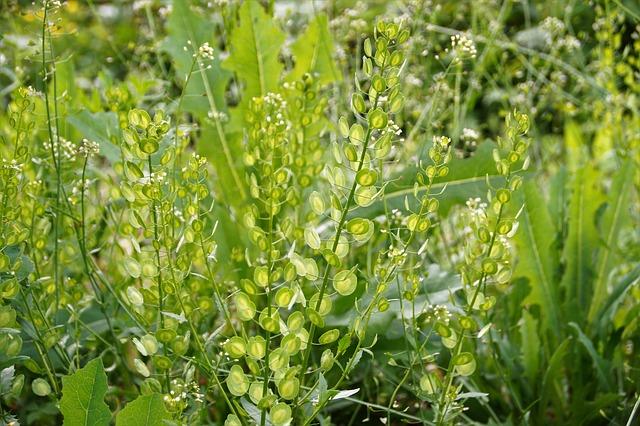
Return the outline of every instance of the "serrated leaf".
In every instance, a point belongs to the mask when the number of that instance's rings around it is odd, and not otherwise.
[[[323,13],[317,15],[309,24],[304,33],[292,44],[291,49],[294,57],[295,65],[293,69],[287,76],[287,80],[291,81],[300,79],[305,73],[309,73],[315,76],[321,85],[331,83],[337,81],[341,81],[342,77],[332,57],[333,51],[333,40],[329,28],[327,16]]]
[[[232,73],[222,68],[218,53],[214,51],[214,58],[193,63],[193,54],[203,43],[208,42],[212,46],[216,45],[209,22],[199,14],[193,12],[186,0],[174,0],[173,11],[168,20],[167,31],[169,35],[163,42],[163,48],[172,57],[176,70],[176,77],[181,85],[185,85],[186,77],[194,65],[194,69],[185,90],[182,109],[197,116],[202,126],[202,134],[198,141],[197,150],[211,161],[216,171],[217,185],[226,203],[238,206],[246,197],[245,185],[241,172],[241,156],[236,154],[241,152],[240,138],[230,135],[222,116],[229,114],[225,101],[225,91]]]
[[[155,394],[144,395],[127,404],[124,409],[117,414],[116,419],[116,426],[127,426],[131,425],[142,426],[162,426],[164,420],[170,419],[170,415],[164,405],[161,394],[153,393]]]
[[[609,279],[609,274],[618,259],[616,245],[622,227],[629,219],[629,201],[633,185],[634,168],[631,159],[627,159],[622,166],[613,183],[607,199],[607,207],[603,216],[600,228],[601,246],[598,252],[592,301],[589,309],[588,318],[590,322],[594,321],[603,304],[607,297],[607,291]]]
[[[556,232],[547,209],[545,201],[538,187],[535,182],[526,182],[524,186],[524,208],[519,218],[520,226],[515,238],[518,252],[518,261],[514,274],[514,278],[523,277],[528,279],[531,289],[524,301],[525,304],[539,304],[543,325],[557,337],[560,330],[560,324],[558,311],[559,301],[556,285],[553,281],[553,277],[558,267],[557,254],[553,247]]]
[[[278,84],[283,67],[278,58],[281,47],[285,39],[285,35],[275,22],[263,9],[259,2],[253,1],[245,1],[239,11],[240,22],[231,35],[230,39],[231,55],[222,65],[227,69],[235,72],[244,85],[241,104],[247,105],[250,100],[254,97],[277,91]]]
[[[109,425],[111,418],[111,413],[104,399],[107,389],[107,379],[101,358],[97,358],[91,361],[83,368],[68,376],[62,377],[62,397],[60,401],[60,409],[64,418],[63,426],[94,426]]]
[[[602,199],[598,186],[600,176],[593,166],[587,165],[577,169],[573,177],[572,190],[569,207],[568,226],[568,233],[562,256],[565,268],[561,285],[566,290],[568,304],[565,308],[566,313],[570,320],[576,321],[584,316],[584,311],[588,308],[587,304],[588,296],[591,291],[593,268],[592,262],[593,254],[598,242],[598,236],[595,224],[595,216]]]

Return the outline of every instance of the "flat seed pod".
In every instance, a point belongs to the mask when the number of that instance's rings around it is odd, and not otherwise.
[[[324,333],[319,337],[318,341],[319,343],[324,345],[326,344],[330,344],[334,342],[339,338],[340,334],[339,330],[337,329],[333,329]]]
[[[304,236],[306,244],[311,248],[315,250],[319,249],[321,246],[321,241],[320,237],[316,231],[312,228],[306,228],[304,231]]]
[[[349,270],[339,271],[334,277],[333,284],[334,289],[342,296],[347,296],[353,293],[357,286],[357,279],[353,271]]]
[[[237,310],[238,316],[242,321],[248,321],[254,318],[256,311],[256,306],[254,302],[250,298],[247,294],[241,292],[236,294],[234,298]]]
[[[313,191],[310,195],[309,198],[310,204],[315,214],[319,215],[323,214],[326,208],[325,203],[322,197],[317,191]]]
[[[464,376],[468,376],[474,373],[476,366],[476,362],[474,356],[469,352],[462,352],[456,356],[453,360],[457,374]]]
[[[247,352],[250,357],[257,359],[261,359],[265,356],[266,352],[266,340],[261,336],[253,336],[248,339],[247,346]]]
[[[300,384],[299,380],[296,378],[291,378],[285,379],[279,381],[277,386],[278,392],[283,399],[288,400],[292,400],[298,395]]]
[[[289,361],[289,354],[281,348],[277,348],[270,353],[269,362],[269,367],[271,371],[275,372],[280,371],[288,367]]]
[[[131,257],[127,257],[124,261],[124,267],[128,274],[133,278],[139,278],[142,272],[142,269],[140,263],[135,259]]]
[[[269,415],[270,419],[273,426],[284,426],[290,423],[292,416],[292,412],[290,407],[285,403],[277,403],[271,407]]]
[[[243,338],[239,336],[234,336],[226,342],[223,346],[224,350],[228,353],[230,357],[236,359],[240,358],[246,354],[246,344]]]
[[[226,380],[227,386],[231,394],[238,397],[242,396],[248,391],[250,383],[248,378],[242,369],[239,365],[233,365],[230,370],[229,374]]]

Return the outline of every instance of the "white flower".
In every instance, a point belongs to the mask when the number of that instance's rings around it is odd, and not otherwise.
[[[213,48],[208,44],[210,43],[206,42],[200,46],[196,55],[195,53],[194,55],[206,60],[212,60],[214,59]]]

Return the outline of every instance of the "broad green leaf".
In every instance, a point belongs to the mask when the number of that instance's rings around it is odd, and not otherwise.
[[[547,369],[544,375],[540,394],[541,400],[539,405],[540,417],[544,417],[548,403],[551,402],[554,406],[556,413],[564,413],[568,403],[563,381],[565,375],[563,370],[564,364],[564,359],[567,355],[569,346],[572,342],[572,338],[566,338],[557,348],[550,358]]]
[[[580,126],[580,125],[572,121],[568,121],[565,125],[564,132],[564,138],[567,162],[568,169],[570,173],[575,173],[580,168],[586,147]]]
[[[439,213],[445,215],[453,205],[463,205],[470,198],[486,193],[487,181],[497,185],[501,178],[497,174],[492,156],[495,145],[487,142],[480,145],[475,154],[467,159],[454,159],[449,163],[450,171],[446,177],[437,178],[431,189],[431,194],[440,200]],[[417,168],[407,168],[402,174],[391,179],[385,190],[384,200],[389,211],[395,208],[405,209],[405,197],[414,211],[419,210],[419,205],[414,196],[414,191],[420,198],[424,193],[424,186],[414,190],[414,185]],[[385,212],[381,197],[371,206],[360,210],[362,216],[372,218]]]
[[[640,266],[638,266],[619,280],[613,287],[611,293],[606,300],[600,311],[596,316],[598,323],[599,331],[602,335],[606,335],[607,332],[611,327],[613,323],[613,317],[616,311],[617,306],[622,302],[626,293],[640,278]]]
[[[285,39],[285,35],[274,20],[270,18],[258,1],[245,1],[239,11],[240,22],[231,34],[230,41],[231,54],[224,64],[225,68],[235,72],[240,80],[244,83],[241,105],[246,106],[253,97],[262,96],[270,92],[277,92],[278,84],[283,67],[278,58],[280,50]]]
[[[568,235],[564,245],[563,258],[565,270],[561,284],[566,292],[567,307],[565,307],[567,316],[570,320],[577,321],[584,317],[584,313],[588,307],[588,298],[591,291],[593,268],[593,253],[598,243],[598,235],[595,223],[596,212],[601,203],[602,196],[598,188],[601,177],[597,170],[592,165],[584,165],[574,172],[573,178],[568,220]]]
[[[222,69],[220,65],[219,52],[214,50],[214,60],[202,60],[194,62],[194,54],[202,44],[208,43],[212,46],[216,46],[214,35],[211,25],[201,14],[194,13],[190,7],[190,2],[183,0],[173,0],[173,10],[167,22],[168,37],[163,41],[162,47],[172,58],[175,68],[175,77],[179,85],[183,86],[189,71],[193,72],[185,90],[182,109],[196,114],[205,118],[211,109],[211,100],[215,106],[217,111],[226,112],[226,106],[224,100],[224,92],[231,76],[230,72]]]
[[[314,18],[309,24],[305,32],[292,44],[291,49],[294,59],[295,65],[292,71],[287,75],[287,80],[295,80],[299,79],[306,73],[310,73],[316,77],[321,85],[337,81],[341,81],[342,77],[332,57],[333,51],[333,42],[328,23],[328,19],[325,13],[321,13]]]
[[[133,401],[127,404],[123,410],[116,415],[116,426],[127,426],[131,425],[142,426],[163,426],[163,420],[170,419],[170,415],[164,405],[162,397],[159,393],[140,396]]]
[[[101,112],[91,113],[85,109],[75,114],[71,115],[67,118],[67,122],[72,126],[85,138],[99,144],[100,154],[106,157],[112,164],[120,160],[120,149],[117,145],[113,143],[112,139],[118,140],[120,137],[120,130],[118,118],[115,112]]]
[[[186,0],[174,0],[173,11],[168,21],[167,30],[169,35],[163,43],[163,49],[168,52],[173,59],[179,84],[183,86],[190,71],[194,71],[189,78],[187,87],[182,87],[185,92],[181,108],[196,115],[202,126],[202,134],[198,141],[197,150],[211,161],[216,171],[220,193],[228,204],[239,205],[246,197],[246,190],[241,170],[242,166],[240,153],[242,149],[239,137],[229,135],[226,125],[229,112],[225,102],[225,91],[231,76],[230,72],[221,68],[219,53],[215,51],[213,60],[205,59],[194,62],[194,53],[203,43],[208,42],[212,46],[216,46],[210,23],[200,15],[193,12]]]
[[[633,185],[634,169],[631,158],[624,162],[613,183],[607,199],[607,207],[603,216],[600,228],[600,234],[602,242],[600,250],[598,251],[592,300],[588,315],[589,322],[596,320],[599,311],[607,296],[607,290],[610,273],[618,259],[616,246],[622,227],[629,219],[629,202]]]
[[[553,279],[558,266],[558,256],[553,247],[556,232],[548,212],[545,201],[536,183],[531,181],[524,184],[524,208],[519,218],[520,225],[515,238],[517,247],[518,261],[514,274],[514,278],[523,277],[528,279],[531,289],[524,301],[525,304],[536,304],[540,307],[543,324],[556,338],[560,332],[559,310],[559,301],[556,284]]]
[[[68,376],[62,377],[62,397],[60,401],[60,409],[64,418],[63,426],[94,426],[109,425],[111,418],[111,413],[104,399],[107,389],[107,379],[101,358],[97,358],[91,361],[83,368]]]
[[[611,369],[608,361],[601,357],[596,350],[591,340],[584,334],[579,325],[574,322],[572,322],[568,325],[575,329],[578,337],[578,341],[583,345],[593,362],[598,379],[600,383],[606,390],[611,391],[613,387],[610,381],[611,375]]]
[[[522,320],[520,324],[521,344],[521,351],[523,360],[525,375],[531,384],[535,383],[540,366],[541,343],[537,332],[538,326],[538,322],[527,310],[523,310]]]

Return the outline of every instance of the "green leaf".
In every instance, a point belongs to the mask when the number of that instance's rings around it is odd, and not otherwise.
[[[578,340],[585,348],[592,360],[597,374],[598,380],[603,387],[608,391],[613,390],[613,386],[610,381],[611,373],[611,368],[608,361],[602,358],[597,352],[591,340],[584,334],[579,325],[574,322],[568,324],[575,329],[578,337]]]
[[[245,85],[241,104],[246,106],[253,97],[262,96],[270,92],[276,92],[283,66],[278,59],[280,49],[285,39],[285,35],[282,31],[263,9],[258,1],[245,1],[239,11],[240,22],[231,35],[230,40],[231,54],[224,64],[225,68],[235,72],[239,78]]]
[[[556,236],[556,232],[547,209],[545,201],[536,182],[531,181],[524,184],[524,207],[519,219],[520,225],[515,238],[518,255],[518,262],[514,272],[514,278],[523,277],[529,280],[531,291],[525,299],[523,304],[536,304],[540,307],[543,324],[555,336],[559,336],[560,324],[558,311],[559,307],[559,299],[557,293],[557,288],[553,280],[554,274],[558,267],[557,254],[553,248],[553,242]]]
[[[521,344],[521,351],[523,360],[525,375],[531,384],[535,383],[540,365],[540,354],[541,344],[540,339],[537,333],[538,321],[526,310],[524,309],[521,324],[520,322]]]
[[[588,297],[590,293],[593,273],[593,253],[598,243],[598,235],[595,223],[596,213],[601,203],[602,196],[598,188],[600,176],[597,170],[591,165],[586,165],[577,169],[573,175],[572,192],[569,206],[568,229],[568,235],[564,245],[563,258],[565,269],[561,285],[566,290],[566,299],[568,304],[565,308],[568,319],[576,321],[584,317],[584,313],[588,307]]]
[[[602,242],[600,250],[598,251],[592,300],[588,315],[589,322],[595,321],[598,313],[606,299],[610,272],[618,262],[619,256],[616,255],[617,249],[616,245],[622,226],[629,221],[629,202],[633,185],[634,169],[631,158],[624,162],[613,183],[607,199],[607,207],[603,216],[600,231]]]
[[[62,397],[60,401],[60,409],[64,417],[63,426],[92,426],[109,425],[111,418],[111,413],[104,399],[107,389],[107,379],[101,358],[90,361],[84,368],[78,370],[72,375],[63,377]]]
[[[170,415],[164,405],[161,394],[153,393],[155,394],[144,395],[127,404],[124,409],[117,414],[116,419],[116,426],[127,426],[131,425],[142,426],[163,426],[163,420],[170,419]]]
[[[173,10],[167,22],[168,37],[163,42],[162,49],[168,53],[173,61],[176,73],[175,77],[179,85],[184,86],[186,78],[190,71],[194,72],[184,88],[184,95],[182,108],[197,115],[202,118],[206,116],[211,109],[211,102],[217,111],[227,113],[224,97],[225,90],[231,77],[231,73],[221,68],[218,51],[214,51],[214,60],[203,60],[194,63],[194,54],[203,43],[208,43],[212,46],[216,46],[216,41],[211,27],[211,23],[200,14],[194,13],[191,9],[188,2],[184,0],[173,0]],[[208,69],[201,71],[200,66]]]
[[[292,44],[291,49],[295,63],[293,70],[287,75],[287,80],[291,81],[300,79],[306,73],[310,73],[316,77],[321,85],[339,81],[341,81],[342,77],[332,57],[333,51],[333,42],[329,28],[327,14],[321,13],[314,18],[309,24],[305,32]]]
[[[120,160],[120,148],[112,142],[112,138],[120,139],[120,130],[118,118],[115,112],[102,112],[90,113],[86,109],[68,117],[67,122],[77,130],[84,138],[99,143],[100,154],[106,157],[112,164]]]
[[[465,159],[453,159],[449,164],[449,174],[442,178],[437,178],[431,189],[431,194],[439,200],[439,214],[446,215],[450,208],[455,205],[463,204],[470,198],[486,192],[487,181],[494,184],[498,184],[499,179],[492,156],[495,145],[487,142],[480,145],[473,157]],[[414,191],[420,198],[423,194],[425,188],[421,187],[415,190],[414,185],[417,168],[409,168],[391,180],[385,191],[384,200],[389,211],[395,208],[405,209],[405,197],[413,211],[419,210],[419,204],[414,195]],[[360,210],[360,215],[369,218],[373,218],[385,212],[384,205],[382,199],[378,199],[372,206]]]
[[[540,409],[540,417],[544,417],[548,403],[550,402],[554,405],[556,413],[563,413],[567,404],[567,395],[563,387],[563,383],[564,373],[563,375],[564,359],[568,353],[569,346],[572,342],[571,338],[567,338],[559,345],[551,357],[542,381]]]
[[[197,151],[208,158],[215,169],[221,195],[226,203],[237,206],[246,198],[246,186],[242,176],[242,156],[237,154],[242,151],[240,135],[230,135],[224,117],[229,114],[225,101],[225,91],[232,73],[222,68],[216,51],[213,60],[203,60],[194,62],[193,54],[203,43],[208,42],[212,46],[216,45],[210,23],[199,14],[193,12],[186,0],[174,0],[173,11],[167,23],[168,36],[163,43],[163,49],[169,53],[175,64],[177,81],[183,85],[189,72],[193,71],[184,90],[182,109],[196,115],[202,126],[202,135],[198,140]],[[209,69],[200,71],[200,67]]]

